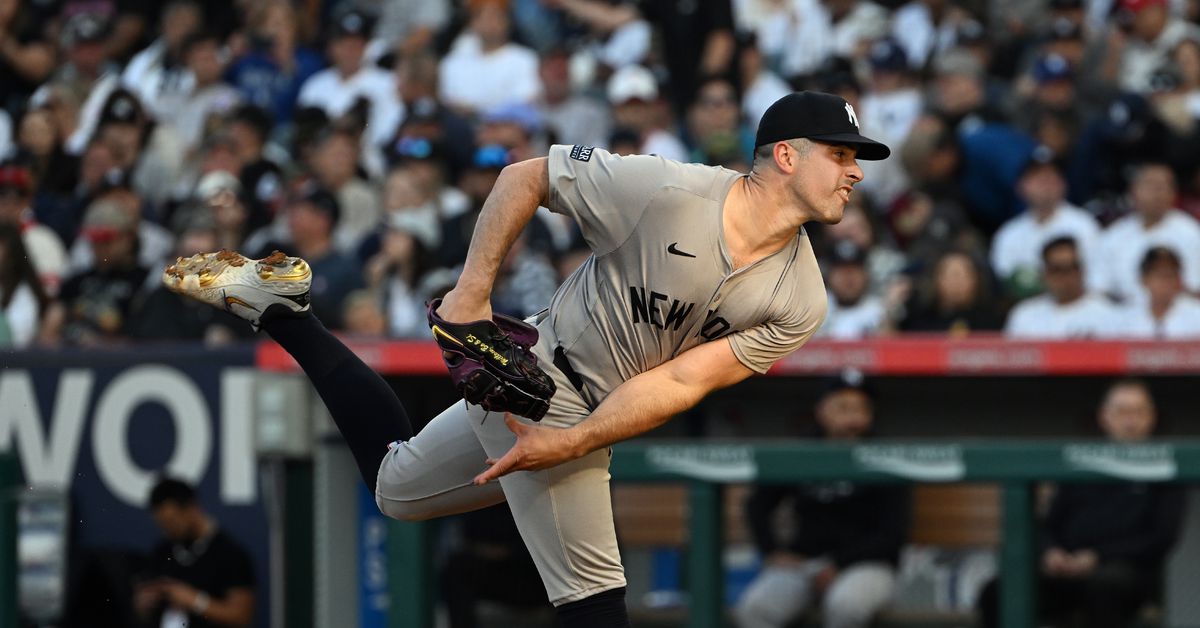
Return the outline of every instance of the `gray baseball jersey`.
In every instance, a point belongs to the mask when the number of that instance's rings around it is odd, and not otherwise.
[[[727,169],[694,164],[682,164],[654,156],[617,156],[599,148],[556,145],[549,150],[550,210],[574,217],[594,254],[562,284],[550,304],[548,320],[559,345],[585,385],[583,392],[589,403],[596,404],[621,383],[668,360],[703,342],[727,337],[738,360],[759,374],[806,342],[822,323],[827,304],[822,276],[803,228],[783,249],[751,265],[734,270],[723,238],[723,204],[728,191],[744,175]]]
[[[550,152],[550,208],[575,218],[594,253],[557,291],[547,312],[536,318],[541,337],[533,350],[558,388],[541,426],[566,428],[585,420],[600,401],[622,382],[705,341],[727,338],[739,360],[759,373],[810,338],[822,320],[827,303],[821,277],[806,235],[802,230],[782,250],[750,266],[733,271],[723,239],[722,208],[726,194],[741,175],[725,169],[680,164],[655,157],[618,157],[591,147],[554,146]],[[475,486],[471,479],[483,469],[485,457],[500,458],[515,444],[515,437],[499,417],[491,417],[479,407],[456,402],[412,438],[393,447],[381,463],[377,484],[377,504],[391,518],[418,520],[471,510],[507,500],[553,605],[568,603],[626,584],[614,528],[609,487],[609,449],[598,450],[554,468],[508,474],[496,485]],[[560,347],[583,385],[580,391],[554,355]]]

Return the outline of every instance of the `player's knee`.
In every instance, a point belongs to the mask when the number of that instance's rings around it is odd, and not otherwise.
[[[381,513],[390,518],[408,522],[414,522],[425,521],[437,517],[438,513],[424,507],[418,502],[390,500],[377,495],[376,502]]]

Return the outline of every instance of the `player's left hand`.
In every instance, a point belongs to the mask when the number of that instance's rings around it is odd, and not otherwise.
[[[532,471],[553,467],[578,457],[574,452],[576,448],[570,430],[530,424],[519,421],[507,412],[504,419],[508,429],[516,435],[516,442],[505,455],[499,458],[489,458],[486,462],[490,467],[474,479],[474,484],[481,485],[510,473],[523,470]]]

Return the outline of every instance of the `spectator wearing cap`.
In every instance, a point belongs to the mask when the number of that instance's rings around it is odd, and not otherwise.
[[[112,91],[120,87],[120,70],[108,57],[106,46],[109,36],[109,24],[105,18],[95,13],[81,12],[72,16],[63,24],[60,42],[65,62],[60,65],[54,75],[35,92],[31,100],[37,102],[49,100],[54,92],[62,90],[71,102],[82,103],[66,143],[67,153],[74,155],[80,155],[90,140],[103,109]]]
[[[541,95],[536,104],[550,136],[549,143],[604,146],[611,129],[611,117],[607,108],[600,102],[576,89],[572,83],[570,54],[566,49],[556,48],[542,54],[539,64],[539,75],[542,87]]]
[[[1103,290],[1103,273],[1099,250],[1100,227],[1092,214],[1069,203],[1065,198],[1067,189],[1062,167],[1048,147],[1040,146],[1032,152],[1018,182],[1018,192],[1027,209],[1003,224],[993,238],[990,255],[993,271],[1011,296],[1022,299],[1039,291],[1038,281],[1046,244],[1065,235],[1075,241],[1083,267],[1089,271],[1085,277],[1088,290]]]
[[[449,180],[455,180],[472,160],[474,130],[470,121],[450,107],[443,106],[438,99],[439,56],[431,50],[423,50],[398,60],[396,67],[397,80],[400,97],[405,107],[406,115],[396,136],[420,136],[439,143],[444,150],[446,164],[449,172]]]
[[[311,293],[313,312],[332,328],[341,328],[344,299],[352,292],[363,287],[363,278],[360,266],[355,258],[339,251],[335,245],[335,230],[340,221],[341,208],[337,198],[332,192],[313,182],[307,182],[290,198],[285,207],[287,234],[285,241],[269,243],[254,253],[253,257],[260,257],[278,249],[303,258],[309,262],[313,273]]]
[[[363,238],[379,224],[382,214],[377,190],[359,176],[357,165],[360,152],[358,137],[349,129],[334,126],[330,128],[322,135],[310,157],[310,166],[317,181],[336,196],[340,210],[340,217],[334,228],[334,243],[339,252],[350,254],[356,251]]]
[[[375,27],[375,38],[369,47],[387,51],[402,59],[432,47],[434,36],[449,24],[453,8],[451,0],[360,0],[357,4],[363,7],[373,5],[378,8],[379,20]]]
[[[1069,236],[1059,236],[1046,243],[1041,252],[1041,283],[1045,288],[1045,293],[1022,300],[1009,313],[1005,327],[1005,336],[1017,338],[1052,340],[1069,339],[1104,338],[1123,335],[1123,327],[1119,309],[1101,295],[1087,290],[1084,279],[1086,261],[1076,240]]]
[[[143,198],[133,189],[129,176],[117,168],[107,173],[89,204],[84,217],[92,211],[91,206],[101,202],[120,209],[125,213],[137,236],[136,256],[137,264],[144,268],[157,268],[164,265],[174,248],[174,235],[162,226],[143,217]],[[71,273],[76,274],[94,268],[103,252],[94,247],[95,238],[77,237],[69,249]],[[88,232],[85,223],[84,236]]]
[[[94,252],[94,262],[89,269],[72,276],[64,283],[59,296],[64,315],[63,340],[71,344],[88,345],[111,343],[127,337],[127,327],[137,297],[147,283],[148,269],[138,264],[138,222],[124,207],[112,200],[100,199],[89,206],[83,222],[83,235]]]
[[[441,226],[443,221],[463,215],[472,209],[472,200],[462,191],[447,182],[446,151],[442,143],[421,137],[401,137],[390,148],[391,169],[385,179],[383,202],[384,212],[383,227],[400,222],[408,225],[408,229],[419,237],[423,246],[432,251],[440,247],[442,240]],[[360,259],[366,259],[372,256],[379,247],[377,238],[368,237],[360,248]]]
[[[203,10],[196,0],[171,0],[163,7],[158,31],[159,37],[132,58],[123,71],[121,79],[122,86],[129,90],[143,103],[150,115],[161,120],[167,120],[176,114],[178,107],[187,101],[195,86],[195,77],[187,66],[185,46],[191,36],[203,29]]]
[[[284,136],[290,130],[297,99],[301,86],[324,66],[322,55],[302,45],[299,30],[299,18],[291,2],[284,0],[270,0],[254,4],[250,11],[247,32],[250,48],[233,63],[226,79],[241,92],[245,101],[268,111],[278,132]]]
[[[1167,0],[1117,0],[1117,11],[1113,14],[1118,23],[1107,40],[1106,58],[1108,73],[1104,76],[1126,91],[1145,94],[1150,91],[1152,74],[1169,61],[1171,52],[1184,39],[1200,39],[1200,27],[1170,13]]]
[[[17,111],[40,84],[52,74],[55,64],[55,49],[43,36],[44,15],[39,15],[43,9],[35,5],[17,0],[6,0],[0,3],[0,85],[5,85],[7,93],[0,99],[0,110]]]
[[[328,35],[327,54],[332,63],[331,67],[321,70],[305,81],[299,93],[298,105],[322,109],[331,120],[346,116],[360,101],[366,101],[368,109],[363,139],[367,146],[379,146],[393,136],[404,115],[404,109],[397,96],[397,88],[394,74],[368,63],[364,57],[365,47],[371,36],[373,21],[366,13],[353,9],[338,12],[333,18]]]
[[[869,80],[859,102],[858,113],[861,125],[873,137],[881,137],[880,141],[897,146],[903,144],[915,122],[921,114],[924,106],[924,98],[912,77],[904,49],[893,39],[887,38],[875,42],[868,47],[867,58],[871,71]],[[856,188],[872,198],[877,206],[888,206],[910,186],[900,160],[885,160],[876,162],[864,162],[864,181]]]
[[[493,144],[476,147],[471,166],[462,174],[457,187],[466,194],[470,209],[462,214],[444,217],[441,223],[442,244],[437,251],[436,261],[439,266],[452,268],[464,263],[477,218],[502,169],[514,162],[511,154],[505,146]]]
[[[476,145],[501,145],[506,147],[514,161],[520,161],[544,154],[548,148],[545,144],[543,132],[543,122],[539,111],[535,106],[525,103],[511,103],[490,108],[480,113],[475,139]]]
[[[824,232],[831,242],[830,250],[841,241],[847,241],[866,254],[866,268],[869,278],[868,292],[874,296],[885,297],[895,289],[894,285],[908,262],[903,254],[898,250],[885,231],[876,213],[865,205],[862,198],[853,193],[843,212],[842,220],[836,224],[826,226]]]
[[[243,104],[232,111],[226,118],[225,128],[242,169],[237,173],[243,193],[242,200],[248,213],[245,220],[245,235],[267,224],[276,216],[283,204],[286,194],[283,177],[283,171],[276,159],[268,155],[266,149],[268,140],[271,135],[272,123],[269,113],[260,107],[250,104]]]
[[[495,106],[513,102],[534,103],[540,95],[541,86],[538,74],[538,58],[533,51],[512,41],[508,0],[469,0],[467,4],[469,19],[466,30],[456,39],[449,53],[441,62],[439,69],[439,88],[441,101],[463,113],[473,114]]]
[[[606,88],[608,99],[613,108],[614,121],[618,126],[636,131],[640,139],[639,154],[655,154],[665,158],[684,162],[688,161],[687,148],[679,138],[667,130],[670,112],[659,99],[658,81],[648,69],[639,65],[631,65],[619,69],[609,78]]]
[[[184,172],[186,147],[179,135],[168,125],[158,124],[147,115],[142,105],[133,94],[123,88],[118,88],[111,93],[102,111],[94,135],[108,145],[116,161],[117,167],[130,173],[130,182],[139,194],[157,210],[170,201]]]
[[[33,195],[33,182],[30,170],[18,162],[9,161],[0,164],[0,223],[15,225],[20,229],[24,246],[46,293],[52,296],[56,295],[61,283],[68,271],[68,258],[62,242],[53,230],[37,222],[31,207]]]
[[[1146,296],[1139,278],[1139,267],[1147,251],[1156,246],[1168,246],[1181,256],[1183,282],[1188,292],[1200,292],[1200,224],[1195,218],[1173,207],[1177,191],[1174,173],[1168,165],[1161,163],[1146,163],[1137,167],[1130,184],[1128,194],[1133,212],[1109,225],[1102,234],[1100,244],[1100,259],[1104,261],[1103,291],[1124,301],[1144,303]]]
[[[900,551],[907,539],[910,507],[909,488],[900,484],[829,482],[789,486],[756,486],[744,505],[747,523],[762,560],[762,568],[737,604],[733,614],[739,628],[783,628],[815,606],[821,608],[824,626],[834,628],[865,628],[892,599]],[[816,438],[833,443],[852,443],[870,439],[875,425],[874,393],[860,371],[849,369],[825,384],[814,408]],[[787,504],[798,524],[788,536],[778,526],[776,513]]]
[[[1181,256],[1172,248],[1165,246],[1155,246],[1147,250],[1141,261],[1140,268],[1141,281],[1146,293],[1146,302],[1129,304],[1125,309],[1121,329],[1130,337],[1164,340],[1200,339],[1200,299],[1188,294],[1184,288]]]
[[[839,340],[859,339],[876,335],[887,327],[887,309],[882,299],[869,293],[870,277],[866,267],[867,256],[865,251],[849,240],[841,240],[834,244],[826,273],[829,301],[829,305],[824,323],[817,334]]]

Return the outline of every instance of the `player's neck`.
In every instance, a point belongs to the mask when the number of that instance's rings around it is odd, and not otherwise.
[[[736,267],[747,266],[777,251],[793,239],[800,225],[792,219],[783,199],[777,198],[772,194],[773,188],[764,185],[752,175],[743,178],[734,184],[725,200],[723,215],[723,226],[726,245]]]

